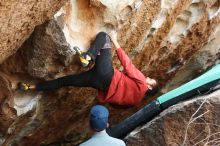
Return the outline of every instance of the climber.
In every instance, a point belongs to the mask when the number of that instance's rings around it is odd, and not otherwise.
[[[107,33],[103,32],[98,33],[95,40],[92,44],[87,52],[82,53],[78,47],[73,47],[79,56],[82,64],[85,68],[91,62],[95,62],[95,65],[89,70],[85,72],[79,74],[71,75],[59,78],[54,80],[41,82],[34,85],[29,85],[26,83],[20,82],[18,85],[18,89],[25,90],[33,89],[39,91],[49,91],[57,89],[65,86],[86,87],[92,87],[99,90],[98,95],[100,102],[104,103],[110,103],[118,105],[132,106],[138,104],[142,100],[146,93],[155,93],[157,84],[155,80],[145,76],[133,65],[131,61],[120,46],[117,40],[117,35],[116,31],[112,31],[109,36]],[[115,46],[118,57],[125,70],[125,73],[123,73],[118,70],[113,68],[112,62],[111,47],[111,39]]]
[[[96,106],[93,106],[90,112],[90,126],[91,128],[95,133],[90,139],[83,143],[78,146],[125,146],[125,144],[122,140],[111,137],[106,133],[106,128],[107,128],[109,124],[108,123],[109,112],[107,108],[103,106],[99,105],[94,105]]]

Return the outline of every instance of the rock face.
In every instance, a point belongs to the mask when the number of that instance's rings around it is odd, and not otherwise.
[[[0,2],[0,16],[1,14],[0,21],[0,35],[1,33],[0,42],[0,49],[1,47],[0,54],[0,63],[1,63],[8,57],[16,52],[17,50],[22,44],[30,35],[33,31],[35,26],[41,24],[47,19],[54,15],[55,12],[60,9],[60,7],[64,4],[65,0],[51,0],[45,1],[39,0],[41,1],[33,0],[26,0],[10,1],[5,0]]]
[[[1,117],[0,115],[0,144],[2,144],[3,137],[6,133],[7,134],[9,126],[11,125],[17,116],[17,112],[13,107],[13,98],[12,91],[10,89],[10,84],[8,80],[6,80],[6,77],[1,74],[0,77],[0,89],[1,87],[0,100],[1,106],[0,113]]]
[[[212,32],[209,38],[208,43],[204,45],[201,49],[188,60],[187,60],[182,68],[178,71],[177,72],[174,78],[172,78],[170,82],[163,88],[163,91],[164,93],[176,87],[176,86],[180,86],[182,84],[186,81],[190,81],[194,76],[198,74],[202,71],[208,69],[211,65],[212,67],[213,62],[218,63],[220,63],[220,49],[219,45],[220,31],[220,26],[217,26]],[[185,79],[187,80],[182,80]]]
[[[30,75],[34,77],[45,78],[51,75],[52,74],[56,74],[57,72],[61,72],[65,66],[69,65],[69,64],[72,60],[73,56],[73,52],[72,52],[68,43],[67,43],[63,33],[56,21],[52,20],[36,28],[34,33],[33,34],[33,41],[32,39],[33,44],[33,48],[29,53],[28,58],[29,56],[30,60],[28,64],[28,71]]]
[[[8,84],[21,80],[33,83],[42,80],[48,80],[57,78],[65,75],[74,74],[82,71],[77,61],[78,58],[73,57],[74,53],[72,47],[76,45],[85,51],[93,40],[99,31],[108,31],[115,28],[118,32],[118,40],[122,47],[132,60],[135,65],[146,75],[157,79],[164,93],[190,80],[207,69],[220,61],[220,48],[219,44],[220,40],[220,4],[219,0],[153,0],[123,0],[119,1],[115,0],[110,1],[106,0],[70,0],[66,1],[51,1],[36,1],[36,5],[31,1],[25,4],[17,2],[11,2],[10,7],[6,7],[10,2],[0,2],[0,7],[10,11],[5,11],[5,15],[1,15],[0,19],[10,19],[9,23],[4,23],[0,22],[2,36],[0,40],[0,45],[3,49],[0,50],[1,60],[0,71],[7,76],[7,80],[3,75],[0,79],[0,83],[4,84]],[[61,143],[71,143],[71,145],[76,145],[89,137],[91,133],[89,129],[88,116],[88,112],[92,105],[97,103],[97,93],[94,89],[88,88],[79,88],[67,87],[54,92],[42,93],[31,93],[25,94],[12,90],[10,86],[6,86],[5,89],[4,100],[0,99],[2,104],[0,111],[4,111],[4,101],[7,101],[7,107],[12,113],[3,115],[8,122],[3,126],[0,137],[4,146],[13,145],[19,145],[23,146],[30,145],[36,146],[43,145],[55,145]],[[111,113],[110,124],[114,125],[147,104],[152,99],[146,99],[141,104],[131,108],[125,109],[108,106]],[[116,56],[113,56],[113,60],[114,66],[119,68],[120,64]],[[29,38],[28,37],[35,26],[42,23],[47,18],[51,19],[36,28]],[[52,17],[52,16],[62,5],[64,6]],[[10,54],[15,54],[6,59]],[[28,19],[33,17],[33,20]],[[2,31],[5,29],[9,31]],[[14,52],[20,47],[18,51]],[[26,38],[28,39],[23,43]]]
[[[180,103],[169,108],[163,112],[156,118],[147,124],[135,130],[126,137],[125,140],[128,146],[165,146],[163,145],[174,146],[182,145],[184,146],[193,145],[197,145],[201,146],[206,145],[219,145],[220,127],[220,121],[219,117],[220,113],[220,89],[212,94],[199,97],[196,97],[195,99],[181,103]]]

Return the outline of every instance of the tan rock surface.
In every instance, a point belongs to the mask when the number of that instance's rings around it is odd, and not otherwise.
[[[17,53],[10,57],[0,65],[0,70],[12,78],[16,78],[16,80],[27,80],[31,82],[36,82],[40,80],[35,77],[48,80],[82,71],[80,68],[76,59],[70,60],[73,46],[77,45],[83,50],[87,50],[91,42],[99,31],[107,31],[112,28],[118,29],[118,39],[121,45],[131,58],[134,64],[147,76],[151,76],[157,79],[163,89],[164,93],[193,78],[204,71],[211,66],[219,62],[219,41],[220,5],[218,0],[205,1],[201,0],[196,0],[192,1],[188,0],[133,0],[135,1],[124,0],[117,3],[110,3],[106,0],[69,0],[55,16],[54,20],[48,22],[38,27],[28,40],[24,43]],[[13,124],[5,127],[4,132],[9,127],[10,131],[1,136],[5,146],[12,144],[25,146],[28,145],[45,145],[67,141],[73,145],[77,144],[90,136],[88,120],[88,112],[91,106],[97,103],[97,92],[92,89],[67,87],[52,93],[45,93],[40,96],[32,94],[20,99],[20,96],[16,91],[14,94],[19,96],[13,96],[14,105],[11,105],[17,112],[18,117],[12,120]],[[151,99],[146,99],[139,105],[127,109],[108,106],[111,112],[110,124],[113,125],[130,115],[148,103]],[[121,68],[118,59],[114,56],[114,66]],[[57,4],[53,6],[58,9]],[[11,98],[9,93],[7,99]],[[0,41],[1,46],[4,42]],[[10,49],[7,53],[11,54]]]
[[[45,1],[41,0],[40,1],[32,0],[16,0],[18,1],[10,0],[4,0],[0,2],[0,35],[1,33],[0,42],[0,49],[1,47],[0,54],[0,63],[6,59],[8,57],[16,52],[17,50],[22,44],[30,35],[33,31],[35,26],[41,24],[47,19],[51,18],[57,10],[59,10],[62,5],[64,4],[65,0],[49,0]]]

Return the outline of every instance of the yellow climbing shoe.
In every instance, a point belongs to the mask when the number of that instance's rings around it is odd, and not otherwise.
[[[30,88],[31,87],[27,84],[23,82],[19,82],[18,85],[18,90],[25,91],[29,90]]]
[[[74,49],[74,50],[79,57],[81,65],[84,67],[87,67],[89,64],[89,60],[86,59],[86,56],[84,56],[81,50],[76,46],[72,48]]]

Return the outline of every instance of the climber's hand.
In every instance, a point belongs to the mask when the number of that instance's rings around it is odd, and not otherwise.
[[[117,40],[117,32],[113,30],[113,31],[110,32],[109,35],[112,41],[116,48],[116,49],[120,48],[120,46]]]
[[[117,32],[115,30],[111,30],[113,31],[110,31],[109,35],[111,39],[113,42],[117,42]]]

